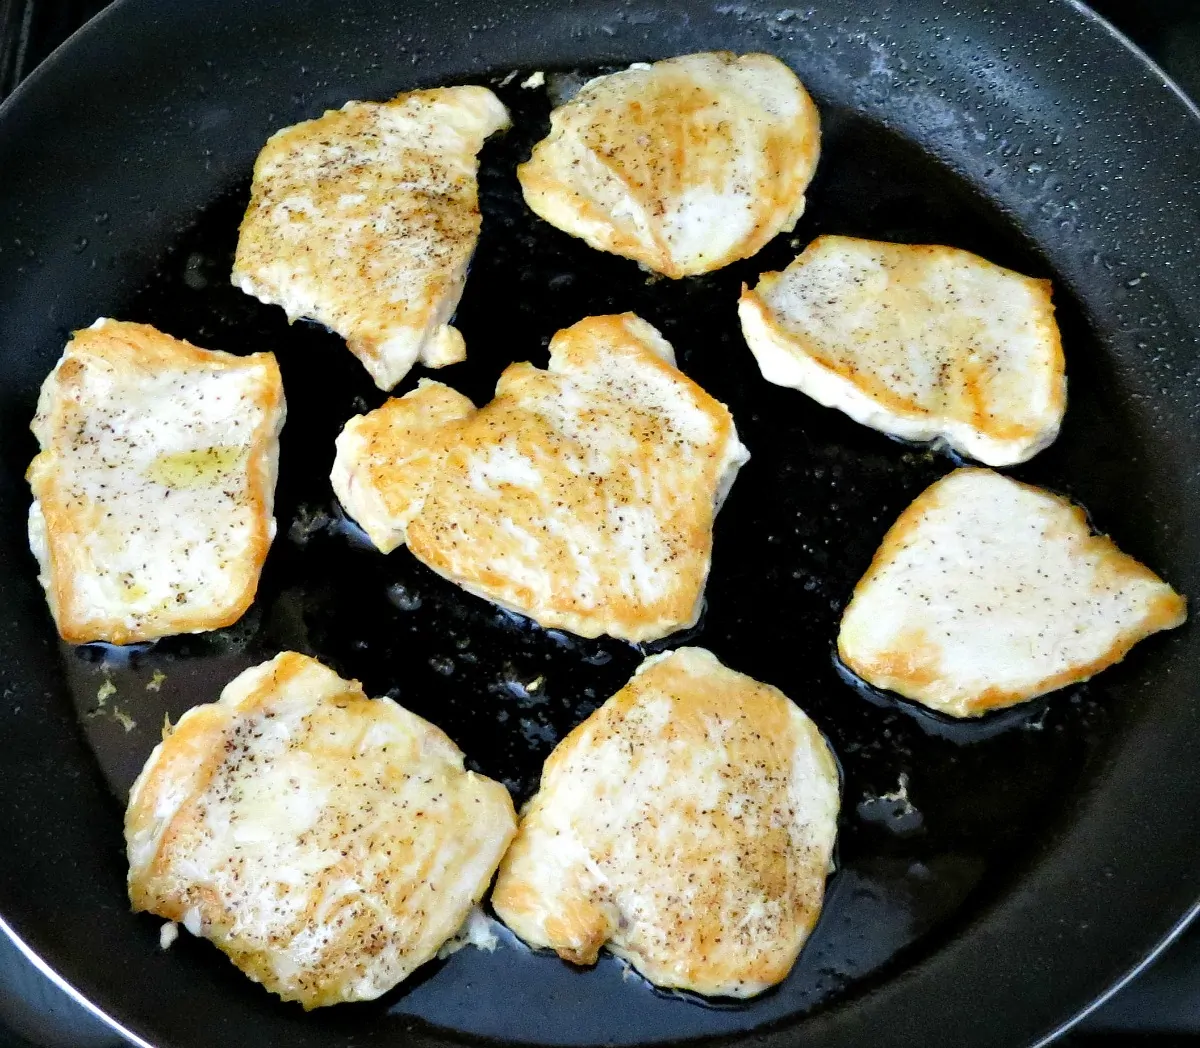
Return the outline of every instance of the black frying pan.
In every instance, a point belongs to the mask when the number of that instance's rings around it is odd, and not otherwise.
[[[1191,596],[1200,595],[1200,308],[1193,251],[1200,240],[1200,121],[1158,74],[1080,7],[1032,0],[967,14],[934,0],[879,5],[835,0],[784,10],[754,0],[710,7],[673,0],[415,4],[123,0],[65,45],[0,111],[0,455],[0,915],[29,949],[133,1036],[159,1046],[455,1044],[467,1034],[498,1042],[626,1044],[710,1036],[772,1045],[1021,1045],[1050,1034],[1178,930],[1200,896],[1200,634],[1192,626],[1151,640],[1098,680],[973,724],[953,724],[840,680],[830,653],[840,610],[888,523],[923,486],[953,466],[946,457],[898,444],[762,380],[735,327],[738,283],[784,263],[818,231],[954,244],[1054,282],[1070,377],[1070,410],[1059,442],[1015,474],[1077,497],[1123,545]],[[512,69],[587,74],[635,61],[712,48],[774,51],[797,69],[823,108],[825,154],[800,227],[745,264],[683,282],[649,281],[632,263],[593,252],[535,219],[520,205],[512,169],[546,127],[547,93],[504,87],[517,127],[485,150],[481,180],[485,229],[459,318],[472,358],[440,376],[481,401],[511,359],[542,361],[548,335],[586,314],[635,309],[673,340],[683,368],[729,405],[753,454],[719,520],[707,613],[693,636],[733,666],[781,686],[817,720],[840,755],[846,781],[838,863],[821,922],[787,983],[744,1007],[714,1007],[656,993],[608,959],[584,973],[506,940],[494,955],[465,949],[377,1002],[304,1014],[244,980],[210,945],[186,938],[162,956],[154,919],[127,912],[120,821],[124,793],[168,714],[211,699],[235,672],[287,646],[311,652],[445,727],[477,765],[525,798],[552,744],[625,680],[643,653],[613,641],[585,642],[511,618],[430,575],[403,550],[385,558],[363,547],[339,517],[326,481],[334,436],[347,416],[383,400],[337,338],[236,293],[226,280],[253,157],[272,130],[341,103],[439,83],[496,82]],[[149,322],[210,348],[278,350],[290,406],[278,497],[280,528],[255,608],[231,630],[123,651],[58,646],[23,537],[35,391],[71,331],[102,314]],[[888,798],[905,776],[911,807]]]

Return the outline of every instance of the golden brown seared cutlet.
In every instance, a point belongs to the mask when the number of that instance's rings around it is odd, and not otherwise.
[[[463,754],[440,730],[386,698],[368,699],[359,686],[304,655],[287,652],[240,675],[224,689],[219,702],[190,709],[155,749],[132,789],[125,823],[132,907],[166,917],[215,942],[245,974],[278,995],[308,1008],[379,997],[428,960],[454,935],[484,892],[517,827],[512,801],[502,785],[463,768]]]
[[[241,227],[232,277],[234,285],[263,301],[284,307],[290,319],[302,317],[320,322],[344,337],[380,389],[393,388],[418,360],[433,368],[457,362],[466,356],[462,338],[449,323],[460,298],[481,225],[477,194],[477,155],[487,136],[510,125],[507,111],[491,91],[481,87],[455,87],[410,92],[385,103],[349,102],[341,109],[279,131],[268,142],[256,161],[251,199]]]
[[[492,900],[497,914],[521,939],[580,964],[592,964],[603,946],[629,962],[655,985],[712,995],[750,997],[781,981],[790,971],[820,912],[835,839],[839,804],[839,775],[833,756],[813,723],[780,691],[727,668],[705,649],[684,648],[646,660],[631,681],[561,742],[545,763],[539,791],[523,811],[520,830],[502,865]]]
[[[1065,364],[1048,281],[1026,277],[962,250],[941,246],[894,244],[826,235],[815,240],[781,273],[764,273],[754,290],[743,289],[739,310],[744,336],[768,381],[798,389],[825,406],[838,408],[859,422],[905,440],[937,440],[988,465],[1009,465],[1027,460],[1055,440],[1066,406]]]
[[[709,272],[756,253],[778,233],[791,230],[804,210],[806,189],[814,173],[820,150],[819,115],[804,87],[788,67],[770,55],[714,52],[688,55],[628,69],[588,82],[574,99],[552,111],[550,135],[535,146],[529,161],[517,168],[525,200],[539,216],[597,249],[631,258],[650,269],[674,278]]]
[[[843,616],[838,643],[842,661],[867,681],[954,716],[976,716],[1088,678],[1123,658],[1133,645],[1150,634],[1183,624],[1187,603],[1151,571],[1119,550],[1108,537],[1093,534],[1083,511],[1068,500],[985,469],[959,469],[932,485],[908,507],[889,531]]]
[[[105,641],[122,644],[227,626],[239,619],[254,599],[262,567],[276,529],[272,513],[279,443],[286,407],[278,365],[270,352],[241,357],[199,348],[143,325],[103,319],[74,335],[56,367],[43,384],[33,428],[42,449],[27,471],[34,498],[29,517],[29,541],[41,567],[40,577],[61,636],[71,642]]]
[[[632,314],[585,319],[553,336],[547,371],[523,363],[510,366],[500,378],[494,399],[482,409],[444,385],[425,381],[414,391],[348,423],[339,438],[331,482],[343,506],[384,553],[403,543],[426,565],[469,591],[540,622],[590,637],[605,633],[637,642],[662,637],[697,621],[710,564],[714,518],[739,466],[748,459],[727,409],[675,368],[672,348],[653,327]]]

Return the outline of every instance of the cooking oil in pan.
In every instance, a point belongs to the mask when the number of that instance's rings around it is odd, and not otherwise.
[[[495,953],[466,949],[428,967],[361,1016],[415,1017],[480,1035],[523,1038],[534,1027],[548,1044],[620,1043],[733,1032],[818,1006],[929,950],[1011,880],[1055,826],[1056,814],[1104,734],[1109,711],[1103,679],[976,723],[948,722],[842,678],[832,654],[840,612],[888,526],[913,497],[955,464],[939,453],[894,442],[761,377],[740,335],[735,307],[740,285],[785,265],[812,236],[825,232],[961,246],[1035,275],[1044,269],[1005,220],[966,186],[903,141],[853,115],[825,107],[823,157],[802,224],[754,257],[716,273],[677,282],[650,277],[631,262],[593,251],[535,218],[522,203],[513,169],[547,128],[547,94],[519,87],[523,74],[498,91],[514,116],[514,129],[485,147],[480,180],[483,232],[457,319],[470,358],[437,376],[483,404],[505,365],[524,359],[544,366],[549,336],[586,315],[634,310],[674,343],[681,368],[730,408],[751,455],[718,519],[705,616],[685,640],[711,648],[727,665],[778,686],[814,718],[838,754],[844,774],[838,857],[821,920],[787,981],[756,1000],[701,1008],[692,996],[655,994],[610,957],[586,972],[525,948],[505,932]],[[91,645],[62,652],[79,717],[115,796],[113,818],[163,726],[194,704],[212,701],[235,674],[285,648],[309,653],[439,725],[464,749],[471,765],[506,784],[519,805],[536,789],[542,763],[557,741],[626,682],[645,652],[612,639],[587,640],[537,626],[463,592],[419,564],[405,549],[382,557],[340,511],[327,482],[337,435],[346,419],[385,400],[338,338],[312,324],[287,325],[284,314],[235,290],[227,279],[249,183],[231,186],[164,250],[147,282],[111,311],[217,350],[277,352],[288,400],[277,495],[278,531],[254,606],[243,621],[225,630],[120,650]],[[1086,365],[1088,330],[1061,287],[1056,294],[1072,373],[1072,407],[1058,443],[1019,474],[1069,491],[1070,466],[1122,428]],[[1135,470],[1108,463],[1105,487],[1114,503],[1139,484]],[[549,80],[560,91],[586,78],[577,71]]]

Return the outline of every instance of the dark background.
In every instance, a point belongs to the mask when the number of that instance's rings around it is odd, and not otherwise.
[[[1198,926],[1182,937],[1142,975],[1085,1020],[1076,1031],[1061,1042],[1067,1048],[1200,1046],[1200,930]],[[124,1042],[32,968],[6,938],[0,934],[0,1048],[119,1048]],[[1090,6],[1117,26],[1167,71],[1190,96],[1200,99],[1200,0],[1095,0]],[[105,6],[104,0],[0,0],[0,99],[7,95],[48,53],[80,25]]]

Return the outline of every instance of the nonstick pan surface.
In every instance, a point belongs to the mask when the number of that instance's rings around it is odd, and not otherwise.
[[[634,1044],[706,1037],[813,1045],[1026,1045],[1053,1031],[1151,953],[1200,898],[1200,640],[1192,626],[1149,641],[1098,680],[974,723],[952,723],[843,681],[831,656],[839,613],[887,526],[920,489],[955,466],[945,455],[899,444],[762,379],[736,328],[736,291],[821,232],[953,244],[1054,282],[1070,377],[1069,413],[1059,441],[1013,474],[1078,498],[1099,526],[1187,594],[1200,594],[1200,382],[1195,244],[1200,242],[1200,119],[1157,73],[1080,7],[1030,0],[966,12],[932,0],[880,5],[833,0],[803,5],[578,2],[411,4],[122,0],[65,45],[0,111],[0,761],[0,915],[32,952],[133,1036],[159,1046],[447,1044],[466,1036],[499,1043]],[[407,88],[465,82],[493,85],[514,113],[515,129],[485,148],[481,178],[484,231],[458,318],[471,358],[437,376],[482,402],[509,361],[544,363],[549,335],[585,315],[633,309],[664,331],[686,371],[730,407],[752,455],[719,519],[705,618],[686,638],[786,692],[817,720],[842,761],[844,794],[837,869],[817,931],[784,986],[742,1006],[657,994],[610,959],[584,972],[504,938],[495,953],[463,949],[376,1002],[304,1014],[246,981],[210,945],[186,937],[162,955],[154,919],[127,912],[120,820],[125,792],[169,716],[213,698],[235,673],[287,647],[309,652],[441,725],[479,768],[527,798],[552,745],[625,681],[646,651],[536,628],[440,581],[403,550],[380,557],[341,516],[327,484],[334,437],[347,417],[384,399],[336,337],[236,292],[227,277],[254,156],[272,130],[355,98],[382,99]],[[232,629],[125,650],[57,643],[23,536],[34,397],[70,332],[101,314],[143,321],[212,349],[277,352],[289,403],[277,504],[279,531],[254,609]],[[775,52],[801,75],[822,108],[825,150],[801,225],[752,259],[706,277],[670,282],[591,250],[540,222],[521,204],[513,170],[545,128],[552,97],[586,76],[637,61],[711,48]],[[519,86],[536,69],[548,73],[548,90]]]

